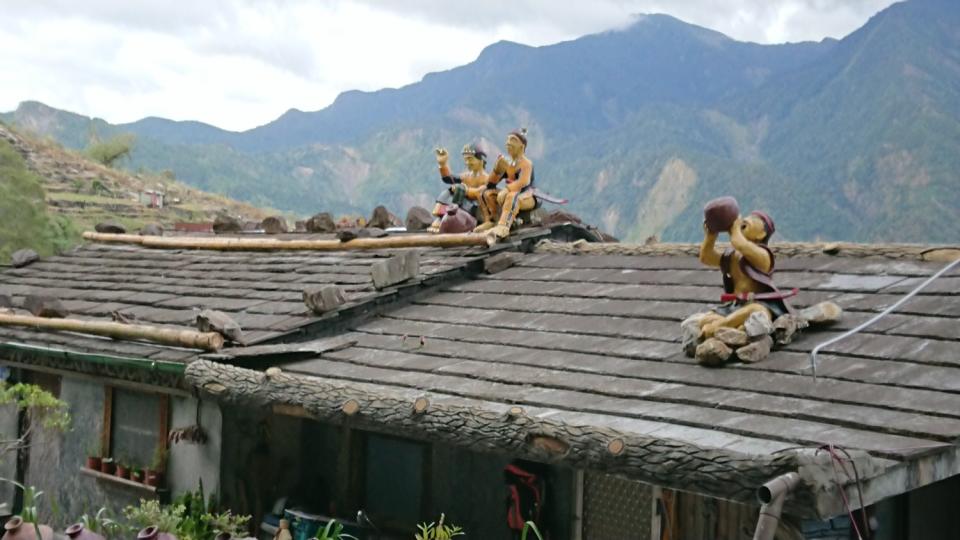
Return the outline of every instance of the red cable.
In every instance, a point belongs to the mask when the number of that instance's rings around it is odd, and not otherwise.
[[[822,450],[826,450],[830,456],[838,488],[846,511],[850,519],[852,527],[857,536],[858,540],[864,540],[852,511],[840,478],[838,467],[838,462],[843,469],[845,475],[849,478],[850,474],[844,466],[843,458],[838,454],[838,449],[845,455],[847,460],[852,466],[857,487],[861,510],[861,514],[864,519],[864,531],[869,534],[869,529],[866,519],[862,493],[859,477],[855,462],[847,451],[841,447],[830,444],[818,447],[816,454]]]

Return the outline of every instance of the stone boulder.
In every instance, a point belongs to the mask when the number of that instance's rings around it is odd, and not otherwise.
[[[217,310],[203,309],[196,317],[196,326],[199,331],[204,332],[215,332],[220,334],[226,338],[237,343],[243,344],[243,332],[241,326],[227,314]]]
[[[259,228],[263,230],[267,234],[281,234],[289,232],[289,228],[285,219],[280,216],[271,216],[266,218],[259,224]]]
[[[29,249],[22,249],[14,252],[11,256],[11,265],[16,268],[24,267],[40,259],[36,251]]]
[[[406,281],[417,276],[419,272],[419,252],[414,250],[409,250],[385,260],[377,261],[373,263],[370,270],[373,283],[378,290]]]
[[[745,332],[736,328],[724,327],[720,327],[715,332],[714,337],[730,347],[735,348],[748,344],[748,336]]]
[[[369,227],[367,228],[357,228],[341,229],[337,231],[336,236],[342,242],[346,242],[358,238],[379,238],[389,235],[382,229],[374,227]]]
[[[746,363],[755,363],[766,359],[769,355],[773,346],[773,340],[771,336],[765,334],[762,338],[736,349],[736,356],[742,361]]]
[[[334,233],[337,229],[336,225],[330,213],[325,212],[321,212],[309,218],[305,224],[306,231],[312,233]]]
[[[102,222],[95,225],[95,230],[100,233],[117,234],[125,234],[127,231],[125,227],[121,224],[115,221],[105,221],[107,222]]]
[[[24,308],[34,316],[48,318],[64,318],[70,314],[59,299],[50,296],[36,295],[30,295],[25,298],[24,304]]]
[[[142,236],[163,236],[164,232],[163,226],[158,223],[153,222],[145,224],[140,230],[139,233]]]
[[[425,230],[431,226],[435,218],[427,209],[417,206],[412,206],[406,215],[405,224],[407,231],[418,231]]]
[[[686,318],[681,324],[682,347],[685,353],[689,357],[694,357],[697,346],[701,343],[702,331],[701,333],[700,322],[707,313],[697,313]]]
[[[710,367],[716,367],[721,366],[733,355],[733,350],[717,338],[709,338],[696,347],[695,357],[700,365]]]
[[[750,314],[744,324],[744,326],[747,336],[752,339],[758,338],[773,333],[773,324],[767,312],[763,311],[759,311]]]
[[[402,225],[397,218],[390,213],[384,206],[380,205],[375,208],[371,216],[370,220],[366,223],[366,227],[373,227],[383,229]]]
[[[303,291],[303,299],[306,306],[314,313],[319,315],[332,310],[342,305],[346,302],[346,297],[341,287],[334,285],[319,286],[309,287]]]
[[[215,219],[212,227],[214,232],[218,234],[229,233],[235,233],[243,231],[243,224],[240,219],[224,214],[218,214]]]

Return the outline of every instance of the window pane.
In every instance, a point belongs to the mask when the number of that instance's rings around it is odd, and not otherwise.
[[[145,394],[117,388],[114,392],[113,409],[113,421],[111,429],[113,457],[120,462],[141,468],[150,465],[156,447],[160,439],[159,429],[160,415],[160,396],[153,394]]]
[[[367,439],[366,463],[365,510],[385,524],[402,524],[408,526],[420,521],[420,516],[424,459],[424,445],[397,439],[370,434]]]

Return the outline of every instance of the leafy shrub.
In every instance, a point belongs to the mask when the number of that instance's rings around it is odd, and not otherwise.
[[[131,134],[121,134],[104,141],[95,141],[83,152],[87,157],[108,167],[112,167],[116,162],[130,155],[134,148],[136,140],[135,136]]]

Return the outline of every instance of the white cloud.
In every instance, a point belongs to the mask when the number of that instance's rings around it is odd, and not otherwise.
[[[495,0],[488,2],[401,0],[386,2],[363,1],[251,0],[158,1],[136,0],[6,0],[0,24],[0,110],[11,110],[21,101],[30,99],[115,122],[130,122],[145,116],[203,120],[228,129],[244,129],[268,122],[291,107],[312,111],[326,106],[343,90],[402,86],[419,80],[426,72],[446,69],[472,61],[487,44],[503,39],[541,46],[626,24],[634,13],[663,12],[744,40],[774,42],[841,37],[854,29],[891,0],[598,0],[590,3],[543,0]]]

